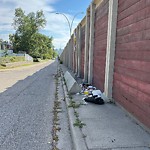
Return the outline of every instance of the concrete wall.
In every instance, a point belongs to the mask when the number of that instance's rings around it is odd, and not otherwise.
[[[84,78],[84,63],[85,49],[85,26],[82,26],[81,31],[81,65],[80,63],[81,67],[81,78]]]
[[[127,110],[137,118],[143,123],[150,127],[150,77],[150,40],[150,1],[146,0],[128,0],[124,1],[120,0],[118,10],[117,33],[116,47],[115,62],[114,79],[113,94],[113,98],[123,106]]]
[[[93,0],[91,4],[87,10],[85,18],[81,21],[81,36],[80,40],[81,46],[81,54],[78,53],[79,49],[80,48],[72,46],[73,57],[72,61],[74,74],[80,72],[80,77],[84,79],[84,81],[92,83],[96,87],[101,90],[108,99],[113,100],[120,104],[123,107],[146,127],[150,129],[150,60],[150,0]],[[64,53],[67,53],[67,47],[66,47],[63,54],[63,59],[68,59]],[[92,29],[91,27],[94,22],[94,26]],[[91,47],[93,42],[93,50]],[[82,25],[83,21],[84,19],[84,25]],[[77,64],[80,62],[82,64]]]
[[[107,38],[108,19],[109,0],[104,0],[97,8],[95,14],[95,32],[94,47],[94,51],[93,74],[93,85],[100,89],[103,93],[104,90],[105,74],[105,68],[106,56]]]

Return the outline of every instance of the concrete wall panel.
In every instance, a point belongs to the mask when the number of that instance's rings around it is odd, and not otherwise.
[[[93,71],[93,85],[100,89],[103,93],[104,90],[105,74],[105,68],[106,54],[107,40],[107,36],[108,18],[109,2],[108,0],[104,0],[98,8],[97,6],[95,17],[95,30],[94,53]]]
[[[150,17],[150,0],[131,0],[133,1],[127,0],[125,1],[119,0],[118,14],[117,31],[116,43],[115,64],[114,74],[113,89],[113,98],[140,121],[149,128],[150,126],[150,78],[149,80],[150,74]]]
[[[93,72],[94,73],[89,75],[93,77],[92,84],[95,86],[103,92],[104,92],[111,88],[112,84],[107,87],[105,82],[110,83],[108,79],[113,78],[113,87],[111,93],[112,98],[121,105],[130,113],[146,126],[150,129],[150,63],[150,0],[118,0],[118,4],[113,5],[113,6],[118,5],[117,26],[117,32],[114,28],[110,28],[110,23],[113,19],[108,16],[113,9],[109,9],[109,3],[114,2],[116,1],[104,0],[96,6],[95,12],[94,32],[90,31],[91,19],[91,12],[93,9],[88,8],[84,23],[84,25],[82,21],[81,32],[81,66],[80,70],[81,74],[81,78],[84,78],[87,83],[90,65],[88,65],[93,63],[93,70],[89,73]],[[114,73],[113,77],[112,74],[107,77],[108,73],[107,64],[110,56],[113,56],[111,52],[115,51]],[[108,52],[109,38],[109,34],[113,30],[116,34],[116,44],[114,44],[114,49],[111,45]],[[72,46],[73,52],[72,58],[73,62],[73,71],[76,72],[76,66],[78,65],[76,59],[77,53],[78,52],[74,51],[74,46]],[[91,56],[93,56],[93,61],[90,62],[91,59],[90,54],[90,38],[91,33],[94,33],[94,39],[93,34],[91,39],[94,40],[94,48]],[[66,64],[66,58],[67,48],[63,55],[64,60],[64,64]],[[111,40],[115,39],[113,35]],[[110,64],[110,68],[114,68]]]
[[[81,29],[81,77],[83,80],[84,76],[84,64],[85,50],[85,27],[84,25]]]

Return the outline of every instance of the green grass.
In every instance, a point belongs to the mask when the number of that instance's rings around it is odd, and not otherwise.
[[[2,64],[14,62],[25,61],[25,57],[23,56],[8,56],[4,57],[0,57],[0,64]]]
[[[0,65],[0,69],[9,69],[21,67],[25,67],[35,65],[41,63],[39,62],[32,62],[29,64],[24,64],[19,66],[13,67],[7,67]]]

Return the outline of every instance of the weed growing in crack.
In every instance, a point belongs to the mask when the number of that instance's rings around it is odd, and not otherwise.
[[[71,100],[70,101],[68,107],[77,108],[81,107],[80,106],[80,104],[77,104],[75,101]]]
[[[53,110],[53,123],[52,136],[53,140],[52,141],[52,150],[60,150],[57,148],[57,144],[59,140],[59,138],[57,134],[57,132],[58,132],[62,129],[58,126],[60,125],[59,122],[59,118],[58,113],[61,112],[61,103],[58,99],[58,92],[59,80],[59,76],[61,76],[57,74],[57,76],[55,76],[56,91],[55,92],[55,98]]]
[[[73,125],[79,127],[80,128],[84,128],[82,127],[86,125],[86,124],[82,122],[79,118],[79,113],[75,110],[74,109],[74,114],[76,118],[76,119]]]
[[[68,95],[69,99],[71,99],[72,101],[73,98],[71,94],[69,92]]]
[[[79,117],[79,113],[76,111],[74,111],[74,115],[78,118]]]
[[[79,118],[76,118],[75,123],[72,125],[79,127],[80,128],[84,128],[82,127],[86,125],[86,124],[82,122]]]

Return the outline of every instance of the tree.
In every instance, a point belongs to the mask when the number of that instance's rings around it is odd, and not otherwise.
[[[2,48],[2,44],[3,40],[1,38],[0,40],[0,51]]]
[[[46,24],[45,16],[44,15],[42,10],[40,11],[35,12],[37,13],[32,12],[27,15],[25,15],[25,13],[21,8],[17,8],[16,10],[15,8],[15,15],[13,24],[14,28],[19,35],[29,34],[30,31],[30,35],[34,34],[35,33],[45,26]]]
[[[9,34],[9,39],[11,44],[12,44],[14,52],[17,53],[20,49],[21,51],[21,43],[20,45],[21,38],[16,34],[12,34],[14,35]]]
[[[49,37],[39,33],[35,33],[37,34],[33,34],[31,38],[30,45],[31,55],[34,57],[39,57],[43,59],[49,59],[53,58],[54,52],[52,42],[52,37],[49,38]]]
[[[43,28],[46,24],[46,21],[44,16],[43,11],[37,11],[36,13],[32,12],[27,15],[25,15],[25,13],[21,8],[17,8],[16,10],[15,8],[15,15],[13,23],[13,26],[16,31],[15,34],[9,36],[11,42],[12,42],[14,49],[15,52],[18,52],[19,50],[24,51],[30,54],[34,53],[30,50],[33,50],[33,48],[31,48],[31,45],[34,45],[30,42],[33,41],[33,37],[37,36],[39,31],[39,29]],[[37,43],[36,41],[35,43]]]

